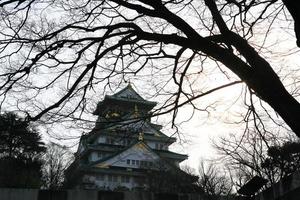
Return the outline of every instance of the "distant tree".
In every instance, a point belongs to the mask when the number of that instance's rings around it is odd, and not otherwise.
[[[233,175],[235,187],[238,189],[242,186],[248,181],[255,176],[259,176],[268,180],[269,184],[273,184],[279,180],[277,173],[275,173],[269,168],[263,168],[262,164],[267,157],[268,146],[274,145],[276,142],[280,142],[274,138],[270,135],[266,134],[264,135],[264,139],[254,130],[249,132],[242,135],[232,134],[228,137],[224,137],[214,144],[219,153],[222,158],[224,163],[231,171]]]
[[[49,189],[58,189],[62,187],[64,182],[65,171],[69,165],[70,165],[73,160],[73,155],[68,149],[66,146],[62,146],[58,144],[51,142],[47,145],[47,150],[45,154],[43,156],[43,161],[44,161],[42,170],[43,174],[43,187]]]
[[[279,178],[283,178],[287,176],[300,169],[300,145],[299,141],[295,142],[286,142],[281,145],[271,146],[268,150],[268,156],[262,163],[262,168],[266,168],[273,172],[279,176]]]
[[[21,159],[31,159],[34,157],[41,155],[41,153],[45,151],[45,147],[43,142],[41,141],[41,137],[39,134],[31,124],[13,113],[6,113],[1,115],[0,116],[0,157],[16,158]]]
[[[155,164],[155,167],[150,170],[146,172],[146,181],[150,191],[155,192],[163,192],[174,193],[174,191],[184,193],[189,193],[203,191],[197,186],[196,182],[197,183],[198,176],[197,176],[189,171],[181,170],[169,163],[168,167],[166,167],[166,165],[161,162]]]
[[[13,113],[7,113],[0,115],[0,187],[40,187],[41,181],[41,170],[42,162],[40,158],[42,154],[45,150],[44,144],[41,140],[39,133],[35,130],[33,126],[23,119],[19,117]]]
[[[244,185],[249,180],[256,176],[266,179],[268,181],[265,187],[267,187],[277,182],[281,179],[300,169],[300,146],[299,141],[287,136],[282,136],[280,137],[271,133],[258,133],[253,130],[249,132],[239,136],[233,134],[228,137],[224,137],[214,144],[222,157],[224,163],[231,171],[233,175],[234,183],[237,189]]]
[[[212,162],[207,162],[201,161],[199,167],[198,172],[199,170],[199,178],[198,183],[199,187],[203,190],[204,194],[208,200],[212,200],[227,199],[231,198],[233,189],[233,184],[229,176],[225,172],[225,170],[221,170]]]

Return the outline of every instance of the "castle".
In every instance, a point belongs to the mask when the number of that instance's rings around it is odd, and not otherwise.
[[[127,190],[157,188],[168,187],[176,182],[184,183],[185,179],[190,183],[196,179],[179,169],[179,163],[187,159],[187,155],[185,155],[169,151],[169,146],[176,141],[176,138],[165,135],[161,130],[162,126],[155,124],[151,122],[151,111],[157,103],[146,100],[137,93],[130,84],[116,94],[110,95],[106,95],[104,99],[98,103],[97,107],[93,114],[98,116],[96,124],[94,128],[89,134],[81,136],[74,163],[70,166],[66,173],[69,186],[73,188],[88,189],[114,190],[122,188]]]

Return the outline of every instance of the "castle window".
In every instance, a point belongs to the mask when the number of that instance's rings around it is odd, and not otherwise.
[[[118,182],[118,176],[116,175],[108,175],[108,182]]]
[[[112,175],[108,175],[108,181],[111,182],[112,182]]]
[[[145,161],[145,166],[149,167],[149,163],[151,163],[149,161]]]
[[[132,94],[127,94],[127,98],[129,99],[133,99],[134,98]]]
[[[122,145],[127,146],[129,146],[131,144],[131,140],[129,139],[123,139],[122,141]]]
[[[155,149],[161,150],[165,150],[166,148],[166,146],[164,144],[160,143],[155,143]]]
[[[106,139],[106,143],[109,144],[114,144],[115,142],[114,138],[108,137]]]
[[[162,150],[164,149],[164,145],[162,144],[160,144],[159,149]]]
[[[98,142],[99,144],[107,142],[106,141],[106,137],[101,136],[98,138]]]
[[[104,158],[105,156],[105,154],[101,152],[98,152],[98,158]]]
[[[104,181],[104,176],[105,175],[101,174],[97,176],[97,179],[100,181]]]
[[[130,161],[132,162],[132,165],[135,165],[135,160]]]
[[[131,160],[127,159],[127,164],[130,165],[130,161]]]
[[[98,156],[99,159],[102,159],[107,157],[112,154],[110,153],[98,152],[97,156]]]
[[[112,177],[113,180],[111,181],[116,182],[118,181],[118,176],[114,175]]]
[[[149,162],[149,166],[152,167],[153,166],[153,162]]]
[[[130,180],[129,176],[121,176],[121,182],[125,183],[129,183],[130,181]]]

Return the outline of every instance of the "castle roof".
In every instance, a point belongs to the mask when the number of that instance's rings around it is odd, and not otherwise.
[[[144,135],[145,139],[149,140],[158,141],[162,141],[166,142],[169,144],[175,143],[176,139],[175,137],[170,137],[166,135],[161,131],[159,130],[160,126],[159,125],[155,126],[155,125],[147,121],[133,119],[131,120],[123,121],[113,124],[112,125],[101,130],[95,129],[90,133],[89,138],[90,141],[94,141],[100,135],[109,135],[113,136],[114,135],[122,137],[138,137],[137,133],[142,132]]]
[[[125,88],[116,93],[112,95],[105,95],[104,100],[100,101],[97,105],[97,107],[93,114],[98,115],[103,108],[109,103],[126,104],[138,104],[148,108],[150,110],[155,106],[157,105],[157,102],[150,101],[146,100],[139,95],[133,88],[129,83]]]

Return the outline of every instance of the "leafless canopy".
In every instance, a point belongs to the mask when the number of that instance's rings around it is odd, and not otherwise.
[[[298,121],[300,106],[296,99],[288,92],[268,60],[264,58],[264,48],[273,24],[281,20],[288,29],[293,19],[289,14],[281,1],[271,0],[203,0],[199,1],[185,0],[73,0],[66,1],[60,0],[5,0],[0,3],[1,10],[0,33],[0,88],[2,109],[18,109],[24,111],[32,121],[43,118],[49,121],[82,117],[82,111],[86,110],[90,99],[108,87],[115,88],[120,84],[136,77],[144,79],[154,85],[158,94],[167,95],[165,103],[157,113],[173,112],[174,120],[181,105],[188,104],[199,110],[208,110],[193,103],[197,99],[220,89],[244,82],[248,86],[251,94],[258,97],[272,107],[295,133],[300,137],[300,125]],[[219,82],[210,82],[209,87],[200,87],[201,79],[215,73],[223,74]],[[250,104],[249,111],[255,111]]]

